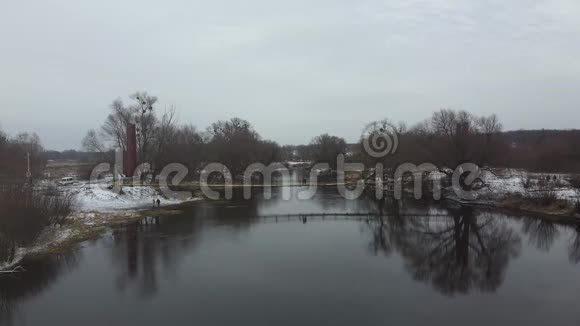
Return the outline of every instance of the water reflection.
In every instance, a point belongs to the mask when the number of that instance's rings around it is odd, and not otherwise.
[[[360,287],[371,293],[368,297],[389,295],[388,291],[376,292],[356,273],[385,265],[392,269],[405,271],[403,275],[379,275],[385,284],[409,281],[425,289],[435,289],[437,294],[460,298],[464,295],[496,292],[506,281],[507,272],[515,260],[524,260],[523,250],[562,255],[572,264],[580,263],[580,225],[563,225],[532,218],[503,216],[499,214],[462,207],[448,207],[411,201],[375,200],[365,198],[355,201],[343,201],[336,191],[325,190],[309,201],[243,200],[238,197],[231,201],[194,203],[169,216],[152,216],[146,220],[114,228],[108,238],[99,241],[89,254],[103,254],[105,267],[92,274],[74,269],[78,265],[85,266],[94,258],[78,259],[83,250],[25,262],[27,272],[13,276],[0,276],[1,323],[18,323],[22,304],[44,293],[50,293],[50,286],[67,271],[77,272],[89,282],[105,280],[118,295],[128,293],[133,300],[153,301],[157,304],[171,304],[173,294],[180,299],[196,298],[203,302],[213,295],[219,299],[233,288],[243,291],[247,285],[254,292],[280,299],[280,293],[290,293],[302,283],[291,283],[302,266],[309,265],[308,279],[298,278],[308,284],[309,296],[322,296],[329,291],[340,296],[340,289],[344,288],[344,301]],[[347,223],[337,222],[334,217],[314,216],[330,212],[339,213],[367,212],[369,216],[346,219]],[[180,284],[185,277],[189,279],[189,285],[199,291],[178,295],[179,286],[173,287],[168,280]],[[335,283],[332,273],[354,279],[353,284]],[[363,232],[355,235],[343,228],[345,224],[362,228]],[[264,281],[270,270],[279,273],[279,279]],[[235,269],[235,279],[226,271],[216,270],[216,266]],[[538,264],[542,256],[535,256],[528,264]],[[106,293],[103,300],[114,300],[117,296]],[[247,241],[231,242],[232,238],[251,239],[256,242]],[[326,282],[331,285],[329,289],[315,287]],[[340,242],[328,244],[328,237]],[[344,266],[345,262],[361,265]],[[531,273],[520,268],[519,273]],[[281,214],[267,218],[263,215]],[[290,217],[282,217],[286,214],[297,214]]]
[[[234,234],[247,231],[254,223],[258,222],[258,200],[248,201],[242,199],[241,192],[237,192],[232,201],[197,203],[181,212],[167,216],[151,216],[139,221],[115,228],[112,233],[114,245],[110,248],[113,265],[117,269],[116,286],[122,292],[132,289],[136,289],[138,294],[145,298],[154,296],[159,291],[159,277],[170,278],[175,275],[184,256],[195,250],[203,229],[222,226],[229,232]]]
[[[174,275],[182,256],[187,252],[195,248],[200,229],[200,224],[198,220],[185,216],[173,216],[169,217],[152,217],[120,227],[114,229],[112,235],[114,245],[110,249],[113,265],[117,270],[116,284],[119,291],[125,291],[130,288],[135,287],[140,295],[144,297],[150,297],[156,294],[158,290],[158,278],[160,274]]]
[[[372,240],[368,247],[370,252],[376,256],[380,254],[386,257],[390,256],[398,245],[400,241],[399,239],[408,227],[407,223],[413,223],[414,220],[410,219],[406,219],[400,216],[400,201],[391,201],[388,206],[385,198],[374,202],[376,204],[375,217],[367,219],[365,223],[371,234]],[[372,200],[369,199],[363,202],[371,205],[366,207],[372,211]],[[385,210],[389,211],[390,215],[385,216]]]
[[[430,283],[437,290],[446,295],[464,294],[474,289],[485,292],[494,291],[501,285],[510,259],[516,258],[521,252],[521,237],[507,225],[506,221],[495,218],[489,214],[476,214],[469,208],[449,209],[449,217],[426,217],[403,218],[399,215],[398,202],[391,204],[393,215],[383,216],[383,202],[379,202],[379,216],[367,223],[372,237],[371,249],[376,255],[379,251],[386,256],[397,250],[404,260],[406,268],[415,280]]]
[[[415,279],[429,282],[438,290],[447,295],[452,295],[458,293],[467,293],[473,289],[484,291],[494,291],[502,284],[509,261],[519,255],[521,248],[521,238],[503,221],[498,220],[487,214],[475,216],[472,210],[464,208],[452,211],[452,218],[440,220],[427,218],[409,231],[403,239],[401,245],[401,252],[406,261],[407,267]]]
[[[572,227],[574,231],[571,239],[570,244],[568,247],[568,254],[569,260],[573,263],[578,264],[580,261],[580,224],[578,224]]]
[[[534,245],[538,249],[545,251],[549,251],[559,233],[558,226],[554,223],[546,220],[530,218],[522,219],[522,231],[528,235],[529,243]]]
[[[72,270],[77,266],[79,259],[79,252],[75,250],[62,254],[54,255],[41,259],[32,259],[25,262],[22,266],[26,272],[0,275],[0,324],[15,325],[22,324],[22,315],[26,312],[20,311],[19,306],[21,302],[28,300],[37,296],[47,289],[60,277]]]

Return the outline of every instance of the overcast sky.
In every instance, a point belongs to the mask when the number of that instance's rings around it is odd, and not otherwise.
[[[305,143],[318,134],[328,132],[355,142],[366,122],[386,117],[396,121],[419,122],[441,107],[469,110],[477,114],[497,113],[507,129],[534,128],[580,128],[580,2],[576,0],[423,1],[313,0],[210,0],[133,1],[24,0],[3,2],[0,14],[0,125],[5,132],[33,131],[38,133],[46,147],[53,149],[80,148],[80,141],[87,129],[100,127],[113,100],[143,89],[159,97],[159,110],[175,104],[181,122],[193,124],[202,129],[214,121],[237,116],[250,121],[262,136],[284,144]]]

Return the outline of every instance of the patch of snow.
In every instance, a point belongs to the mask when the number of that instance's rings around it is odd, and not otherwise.
[[[168,205],[196,199],[195,198],[169,199],[164,197],[154,188],[150,186],[126,186],[122,187],[122,193],[120,194],[105,188],[103,184],[95,184],[83,183],[68,188],[67,190],[76,194],[76,198],[78,211],[83,212],[97,211],[98,212],[109,212],[121,210],[153,208],[153,201],[159,200],[161,205]],[[89,215],[85,216],[81,214],[80,216],[87,217],[90,219],[95,217]]]
[[[27,252],[28,251],[24,248],[18,248],[16,251],[15,256],[13,260],[9,262],[0,263],[0,271],[8,270],[12,269],[17,266],[18,263],[23,259]]]
[[[505,169],[500,172],[495,174],[487,171],[483,171],[482,178],[489,186],[485,191],[485,195],[489,197],[498,197],[516,194],[516,195],[529,196],[542,190],[547,189],[554,192],[558,198],[575,201],[580,199],[580,193],[576,190],[572,188],[567,180],[570,175],[564,174],[555,174],[531,173],[524,171],[512,169]],[[530,184],[525,187],[526,179],[530,178]],[[544,182],[546,187],[540,187],[539,182]],[[550,181],[546,181],[548,175],[551,177]],[[552,179],[555,175],[557,182]]]
[[[52,245],[57,245],[62,243],[74,236],[73,230],[64,226],[51,226],[44,229],[32,247],[22,247],[17,249],[14,259],[10,262],[6,262],[0,265],[0,270],[7,270],[16,267],[26,255],[42,251]]]

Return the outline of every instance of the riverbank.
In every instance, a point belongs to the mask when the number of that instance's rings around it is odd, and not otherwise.
[[[80,242],[97,238],[105,234],[110,227],[136,222],[152,216],[158,217],[169,216],[179,213],[179,204],[150,209],[134,211],[114,212],[78,212],[72,215],[63,226],[55,240],[49,243],[41,244],[37,250],[33,250],[28,254],[33,255],[40,255],[50,253],[57,253],[66,250]]]
[[[575,205],[570,202],[562,201],[546,206],[538,206],[536,202],[529,198],[523,198],[519,196],[515,196],[495,201],[464,201],[454,198],[446,198],[446,200],[457,205],[467,206],[510,214],[523,215],[558,223],[576,223],[580,222],[580,214],[577,213]]]
[[[203,199],[199,198],[197,200],[185,202],[154,208],[130,211],[106,212],[77,212],[71,216],[63,226],[51,229],[53,236],[44,237],[45,240],[29,250],[26,255],[42,255],[62,252],[83,241],[95,239],[105,234],[110,227],[131,223],[154,217],[165,217],[179,214],[183,211],[184,205],[194,205],[198,202],[203,202]],[[569,203],[563,207],[561,202],[545,207],[539,207],[531,200],[519,197],[515,197],[495,202],[465,202],[454,200],[456,204],[468,205],[489,210],[528,216],[560,223],[572,223],[580,221],[580,215],[574,212],[574,207]]]
[[[578,203],[559,199],[544,203],[540,200],[532,198],[528,198],[520,196],[512,196],[500,201],[496,203],[495,208],[516,212],[525,213],[538,215],[556,221],[580,221],[580,215],[578,206]]]
[[[496,210],[508,213],[524,214],[552,221],[569,223],[580,221],[580,190],[569,181],[579,177],[578,175],[559,174],[533,173],[521,170],[505,169],[497,169],[493,171],[483,171],[481,176],[486,186],[477,192],[477,199],[469,201],[459,199],[452,191],[448,191],[449,196],[445,199],[458,204]]]
[[[13,270],[26,257],[42,256],[49,254],[56,254],[64,252],[85,241],[90,240],[97,239],[106,233],[110,227],[136,222],[152,216],[159,217],[169,216],[179,214],[181,204],[175,204],[156,208],[133,211],[109,212],[91,212],[79,211],[72,214],[61,226],[51,226],[45,229],[33,247],[18,248],[15,257],[13,261],[0,266],[0,271]]]
[[[204,200],[200,197],[193,197],[186,200],[179,200],[164,198],[155,187],[147,186],[125,186],[122,194],[118,194],[98,186],[83,184],[70,189],[77,193],[79,204],[78,209],[60,226],[52,226],[46,229],[32,248],[19,248],[15,259],[7,265],[0,266],[0,270],[17,266],[19,261],[26,256],[42,255],[63,252],[84,241],[98,238],[107,232],[112,226],[135,222],[152,216],[159,217],[180,213],[184,203]],[[461,205],[467,205],[509,213],[520,214],[562,223],[577,223],[580,219],[576,202],[577,194],[570,187],[561,187],[554,197],[544,203],[546,198],[533,196],[529,189],[524,189],[519,180],[512,176],[491,180],[492,187],[480,200],[467,202],[451,198],[447,198]],[[160,199],[160,207],[151,208],[155,199]],[[570,196],[576,194],[574,198]]]

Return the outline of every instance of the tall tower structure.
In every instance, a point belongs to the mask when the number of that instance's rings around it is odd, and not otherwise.
[[[127,133],[126,131],[127,139],[127,148],[125,170],[125,175],[128,177],[133,177],[134,173],[137,166],[137,152],[136,129],[136,125],[130,122],[127,126]]]

